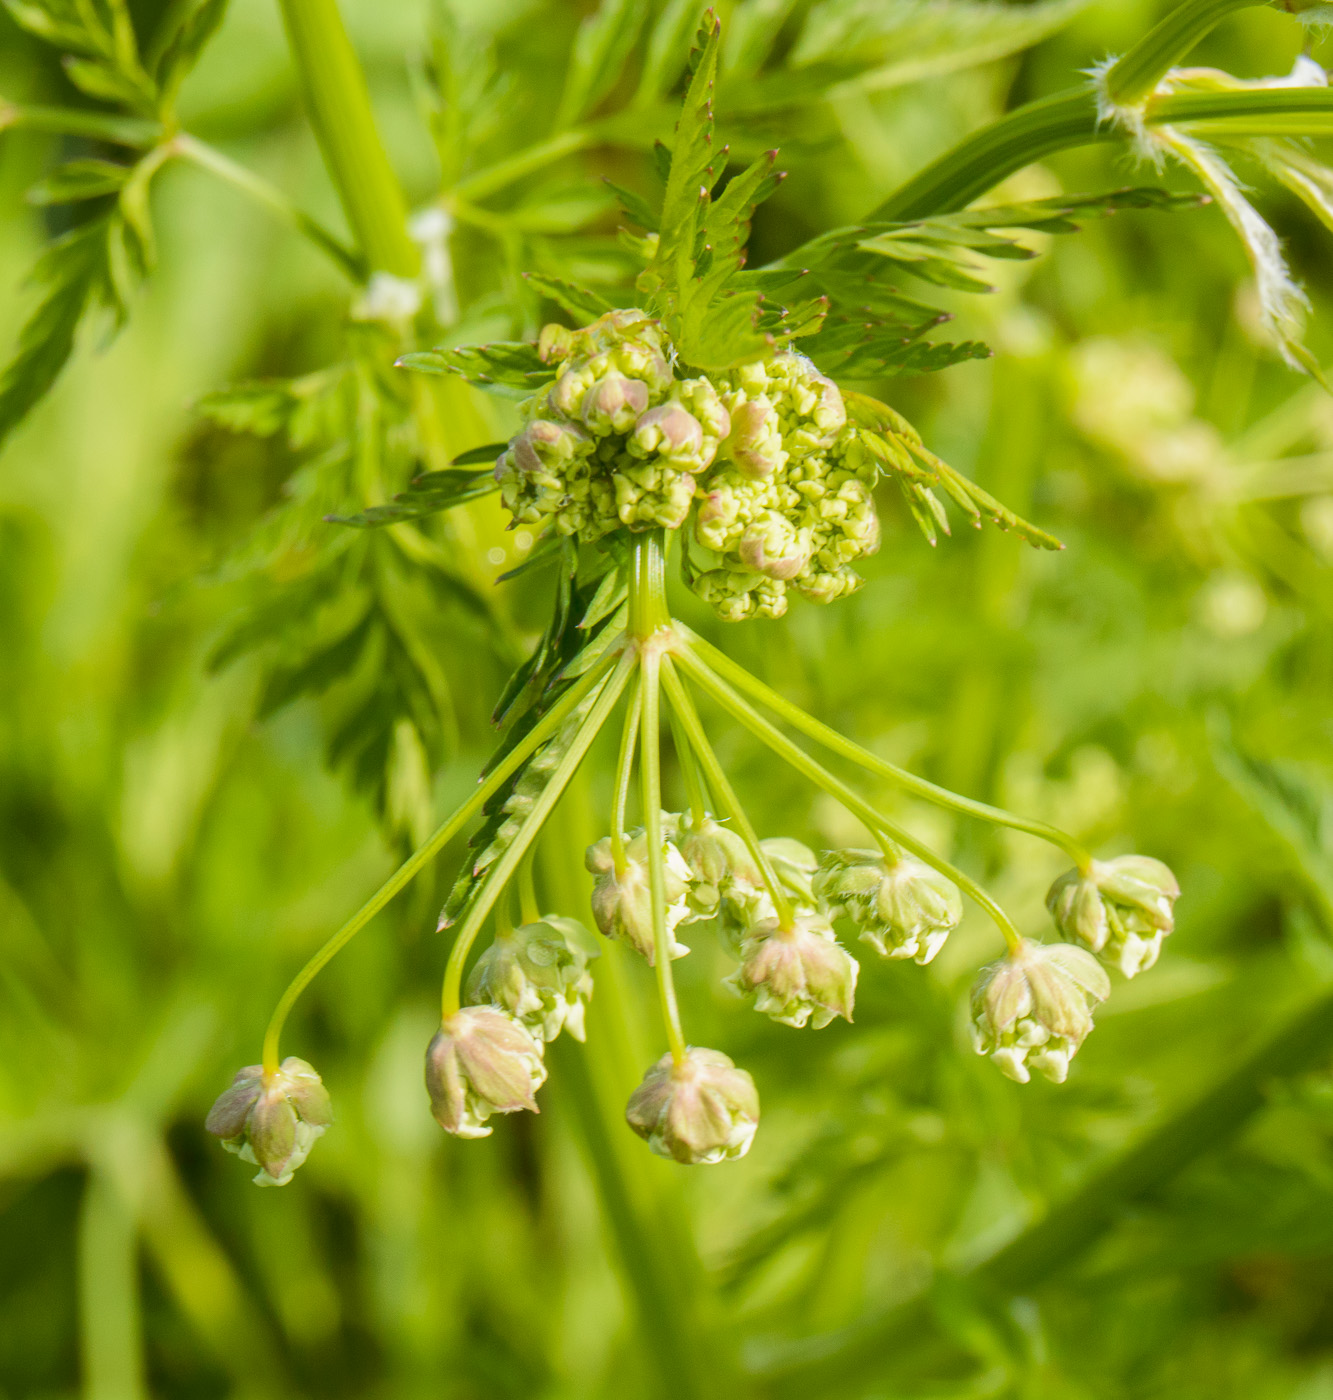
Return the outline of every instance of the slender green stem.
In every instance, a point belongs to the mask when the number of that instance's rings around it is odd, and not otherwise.
[[[782,928],[790,931],[794,922],[794,909],[760,844],[756,833],[713,749],[693,703],[668,656],[663,662],[662,679],[674,717],[678,720],[689,747],[698,758],[708,783],[749,850],[763,877]]]
[[[528,175],[543,167],[589,146],[595,138],[595,133],[588,129],[573,128],[543,142],[534,145],[459,181],[452,192],[462,196],[471,201],[483,198]]]
[[[1189,52],[1206,34],[1232,12],[1266,3],[1266,0],[1188,0],[1169,14],[1112,66],[1106,75],[1107,96],[1118,105],[1134,105],[1150,94],[1168,70]]]
[[[507,886],[498,896],[495,903],[495,913],[496,937],[507,938],[513,935],[514,929],[512,914],[512,888]]]
[[[685,788],[691,823],[697,829],[702,827],[708,815],[707,803],[696,759],[674,705],[670,706],[669,719],[673,737],[673,741]]]
[[[686,1047],[681,1026],[671,966],[670,939],[666,922],[665,874],[661,816],[660,747],[660,651],[649,647],[641,658],[643,677],[641,715],[641,787],[648,852],[650,892],[652,905],[654,938],[654,965],[662,1013],[673,1058],[678,1065],[685,1059]]]
[[[529,851],[520,865],[517,878],[521,917],[524,924],[530,924],[540,921],[540,906],[537,896],[534,878],[534,862],[536,851],[535,844]]]
[[[279,0],[290,46],[300,78],[312,126],[358,244],[372,270],[382,270],[403,278],[416,276],[419,266],[419,251],[407,233],[407,203],[379,135],[363,70],[343,23],[336,0]]]
[[[680,662],[700,686],[737,720],[796,770],[834,797],[872,830],[881,830],[907,851],[949,878],[990,916],[1000,930],[1010,951],[1014,951],[1022,944],[1022,937],[1008,915],[989,893],[959,869],[943,859],[904,829],[889,820],[827,770],[761,715],[687,649],[677,653]]]
[[[492,867],[468,907],[449,955],[442,991],[442,1019],[447,1022],[461,1006],[462,975],[470,949],[493,904],[508,883],[624,691],[634,664],[633,653],[624,653],[614,673],[602,683],[600,692],[510,845]]]
[[[365,267],[358,255],[316,220],[306,214],[290,201],[283,192],[256,174],[195,137],[183,133],[176,136],[172,143],[177,153],[198,167],[230,183],[263,205],[318,246],[352,280],[358,282],[364,279]]]
[[[627,806],[639,729],[642,698],[642,674],[636,670],[631,686],[618,756],[612,808],[610,838],[616,876],[623,876],[627,867],[624,839]]]
[[[157,144],[164,135],[162,124],[156,121],[89,110],[31,104],[17,104],[0,97],[0,132],[11,129],[21,129],[56,135],[82,136],[124,146],[145,149]]]
[[[677,630],[716,673],[767,707],[794,728],[852,762],[939,806],[1035,836],[1065,850],[1085,873],[1090,867],[1092,858],[1085,848],[1070,835],[1047,823],[1022,817],[952,792],[882,759],[807,713],[678,622]]]
[[[300,995],[327,963],[404,888],[477,813],[500,787],[536,750],[553,735],[602,678],[614,658],[614,652],[580,679],[489,772],[480,786],[380,888],[308,961],[285,991],[272,1016],[264,1038],[263,1063],[267,1075],[276,1072],[280,1063],[279,1039],[287,1017]]]

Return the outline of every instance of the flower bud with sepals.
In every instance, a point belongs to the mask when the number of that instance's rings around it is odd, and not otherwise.
[[[962,917],[962,897],[956,885],[942,874],[906,852],[898,852],[891,862],[883,852],[851,849],[825,853],[813,883],[814,894],[834,916],[846,916],[861,928],[860,938],[886,958],[912,958],[922,966],[932,960]]]
[[[333,1118],[329,1096],[317,1072],[305,1060],[288,1056],[274,1073],[266,1076],[262,1066],[249,1066],[239,1071],[228,1089],[215,1102],[206,1120],[206,1129],[221,1138],[225,1148],[260,1168],[254,1183],[267,1186],[285,1186]]]
[[[684,1164],[710,1164],[742,1157],[749,1149],[759,1120],[759,1101],[752,1077],[721,1052],[703,1048],[689,1048],[678,1064],[669,1053],[651,1067],[627,1104],[626,1118],[631,1128],[648,1142],[652,1152]]]
[[[546,1078],[542,1044],[509,1013],[494,1006],[471,1006],[462,1008],[444,1021],[426,1051],[425,1080],[434,1118],[448,1133],[465,1138],[485,1137],[493,1131],[486,1121],[495,1113],[510,1113],[522,1110],[538,1111],[534,1095]]]
[[[1174,929],[1174,905],[1181,891],[1172,871],[1162,862],[1147,856],[1127,855],[1104,862],[1093,860],[1085,874],[1073,869],[1055,881],[1047,895],[1047,904],[1063,937],[1082,943],[1109,965],[1117,968],[1128,978],[1155,965],[1163,941]]]
[[[535,1037],[545,1042],[553,1041],[563,1029],[579,1041],[585,1040],[585,1012],[594,987],[588,963],[600,955],[589,932],[575,920],[556,915],[551,915],[499,935],[478,961],[466,986],[469,1002],[494,1005],[506,1011]]]
[[[972,993],[971,1007],[973,1040],[977,1053],[989,1056],[1007,1076],[1021,1083],[1027,1083],[1034,1068],[1056,1083],[1064,1082],[1070,1061],[1093,1026],[1092,1007],[1111,994],[1107,974],[1091,953],[1068,944],[1040,944],[1024,940],[1004,960],[984,968]]]
[[[721,900],[735,890],[752,891],[762,886],[762,875],[746,843],[737,832],[706,813],[698,824],[687,818],[682,818],[677,839],[680,853],[694,876],[689,895],[691,907],[699,917],[710,917],[716,913]]]
[[[786,927],[778,917],[764,919],[746,931],[741,944],[741,965],[728,983],[744,995],[754,995],[755,1009],[783,1024],[802,1029],[809,1021],[817,1030],[839,1016],[851,1021],[858,965],[836,940],[827,919],[817,913],[799,913]]]
[[[597,926],[606,937],[625,942],[642,954],[651,966],[655,965],[654,920],[646,834],[640,833],[625,843],[623,868],[618,869],[612,839],[604,838],[588,848],[585,859],[586,868],[597,877],[592,896],[592,909]],[[663,854],[666,929],[672,960],[686,955],[691,949],[674,941],[675,929],[695,916],[688,899],[693,874],[673,843],[663,840]]]

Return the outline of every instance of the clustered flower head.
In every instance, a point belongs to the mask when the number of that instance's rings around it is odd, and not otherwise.
[[[433,1115],[444,1129],[457,1137],[476,1138],[489,1135],[492,1129],[487,1120],[494,1114],[525,1110],[538,1111],[534,1093],[546,1079],[542,1044],[513,1014],[497,1006],[465,1006],[443,1023],[427,1049],[425,1077]]]
[[[1174,929],[1174,905],[1181,891],[1174,875],[1164,863],[1148,856],[1127,855],[1104,862],[1093,860],[1086,874],[1073,869],[1056,880],[1047,896],[1047,904],[1062,935],[1084,945],[1106,963],[1130,978],[1156,964],[1163,940]]]
[[[912,958],[920,965],[931,962],[962,917],[961,894],[951,880],[913,856],[900,852],[891,860],[882,852],[858,850],[833,851],[825,855],[814,881],[814,890],[833,914],[846,916],[861,928],[860,938],[883,956],[895,959]]]
[[[631,1128],[647,1141],[653,1152],[685,1164],[707,1164],[744,1157],[753,1139],[759,1119],[758,1096],[752,1077],[720,1051],[690,1047],[678,1064],[670,1054],[664,1055],[648,1072],[629,1100],[625,1116]]]
[[[223,1147],[260,1168],[254,1180],[258,1185],[279,1186],[287,1184],[333,1118],[330,1098],[317,1072],[304,1060],[288,1056],[275,1073],[266,1076],[262,1065],[247,1066],[236,1073],[231,1086],[214,1102],[205,1123],[207,1130],[222,1139]]]
[[[502,499],[516,523],[547,524],[558,533],[591,542],[619,528],[684,530],[689,549],[691,587],[727,620],[784,614],[789,587],[819,603],[853,592],[862,582],[851,565],[877,549],[880,535],[871,492],[880,470],[849,425],[840,389],[804,356],[787,350],[731,371],[688,376],[658,324],[641,311],[616,309],[579,331],[547,325],[539,340],[539,357],[552,368],[553,381],[523,405],[524,425],[496,463]]]
[[[599,955],[589,933],[576,920],[548,914],[542,919],[499,934],[478,960],[467,985],[468,1000],[475,1004],[488,1004],[506,1011],[536,1039],[550,1043],[564,1030],[581,1042],[585,1039],[585,1011],[594,987],[588,964]]]

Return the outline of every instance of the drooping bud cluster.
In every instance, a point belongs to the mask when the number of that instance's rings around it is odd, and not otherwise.
[[[759,1100],[752,1077],[719,1051],[690,1047],[679,1064],[667,1053],[648,1072],[629,1100],[625,1116],[631,1128],[646,1140],[654,1153],[685,1164],[709,1164],[743,1157],[753,1141],[759,1118]]]
[[[1162,862],[1147,856],[1127,855],[1104,862],[1093,860],[1086,875],[1072,869],[1055,881],[1047,896],[1047,904],[1062,935],[1087,947],[1109,966],[1116,967],[1128,978],[1152,967],[1159,957],[1162,941],[1174,929],[1174,905],[1181,891],[1172,871]]]
[[[434,1117],[445,1130],[461,1138],[477,1138],[491,1134],[487,1120],[494,1114],[526,1110],[538,1112],[534,1094],[546,1079],[542,1044],[511,1013],[494,1006],[470,1006],[460,1009],[443,1024],[430,1043],[426,1055],[425,1079]]]
[[[892,862],[881,851],[843,850],[825,853],[813,883],[815,893],[834,916],[846,916],[861,928],[860,938],[889,959],[911,958],[923,965],[931,961],[962,918],[962,897],[953,882],[921,861],[901,851]]]
[[[317,1072],[304,1060],[288,1056],[275,1073],[266,1077],[262,1065],[247,1066],[236,1073],[232,1085],[216,1100],[206,1119],[206,1129],[222,1139],[223,1147],[260,1168],[254,1182],[267,1186],[284,1186],[304,1162],[314,1144],[334,1118],[329,1096]]]
[[[495,1006],[507,1012],[537,1040],[551,1042],[564,1030],[581,1042],[585,1039],[585,1013],[594,986],[588,963],[600,955],[587,930],[575,920],[549,914],[541,920],[498,935],[478,961],[468,982],[467,993],[470,1003]]]
[[[789,586],[817,602],[829,602],[860,586],[851,564],[878,548],[879,526],[871,493],[880,470],[849,429],[841,392],[807,358],[789,350],[725,373],[687,377],[659,325],[637,310],[616,310],[579,331],[548,325],[539,339],[539,356],[552,368],[553,382],[524,404],[524,425],[496,463],[502,498],[516,522],[552,525],[556,532],[591,542],[620,527],[686,529],[693,559],[691,586],[726,619],[782,615]]]
[[[1108,998],[1111,988],[1106,972],[1089,952],[1069,944],[1039,944],[1024,939],[1017,950],[983,970],[972,993],[972,1031],[976,1052],[988,1056],[1008,1077],[1025,1084],[1034,1068],[1057,1084],[1065,1080],[1069,1062],[1093,1027],[1092,1006]]]
[[[656,957],[653,910],[646,832],[642,828],[624,839],[624,861],[618,868],[611,838],[604,838],[587,849],[585,863],[589,872],[597,876],[592,897],[592,909],[597,926],[606,937],[627,943],[654,965]],[[690,949],[674,940],[674,931],[696,916],[689,903],[689,890],[694,876],[672,841],[663,839],[665,921],[671,958],[686,956]],[[669,813],[663,830],[669,830],[674,823]]]
[[[741,944],[741,964],[729,982],[737,991],[754,997],[754,1007],[777,1022],[801,1029],[809,1022],[818,1030],[839,1016],[851,1021],[858,966],[837,941],[827,920],[817,913],[797,914],[788,928],[776,917],[763,920],[748,929]]]

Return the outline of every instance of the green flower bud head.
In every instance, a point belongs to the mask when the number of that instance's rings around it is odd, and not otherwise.
[[[612,373],[597,380],[582,396],[581,415],[584,425],[597,436],[605,436],[612,433],[628,434],[648,407],[649,395],[648,386],[641,381]]]
[[[741,965],[729,982],[740,993],[753,996],[755,1009],[783,1024],[802,1029],[808,1022],[819,1030],[839,1015],[851,1021],[858,965],[836,941],[828,921],[818,914],[798,914],[789,928],[783,928],[778,918],[768,918],[748,929],[741,943]]]
[[[819,860],[813,851],[803,843],[792,838],[774,837],[761,840],[760,847],[781,884],[797,901],[806,904],[814,904],[813,879],[819,868]]]
[[[329,1096],[317,1072],[305,1060],[288,1056],[274,1074],[266,1078],[262,1066],[248,1066],[237,1073],[231,1086],[216,1100],[206,1120],[206,1129],[221,1138],[224,1147],[260,1169],[254,1180],[258,1186],[284,1186],[307,1157],[313,1145],[333,1119]]]
[[[492,1133],[487,1121],[493,1114],[538,1110],[534,1095],[546,1078],[542,1045],[511,1013],[493,1006],[469,1006],[461,1009],[441,1025],[426,1051],[425,1080],[434,1118],[447,1132],[462,1138],[480,1138]]]
[[[784,516],[774,511],[769,511],[746,530],[739,543],[737,553],[747,567],[770,578],[786,581],[793,579],[807,566],[811,553],[809,533],[796,527]]]
[[[684,1164],[711,1164],[744,1156],[751,1144],[759,1119],[759,1100],[752,1077],[719,1051],[691,1047],[678,1065],[668,1053],[649,1070],[629,1101],[625,1116],[631,1128],[648,1142],[652,1152]]]
[[[597,876],[592,897],[592,909],[597,926],[605,936],[631,945],[653,966],[656,959],[653,912],[646,837],[641,834],[627,841],[625,867],[617,871],[610,838],[605,838],[589,847],[585,858],[586,869]],[[666,926],[672,960],[686,955],[691,949],[674,941],[675,929],[694,916],[688,900],[692,873],[673,843],[663,841]]]
[[[588,963],[599,954],[590,934],[578,921],[550,914],[538,922],[526,924],[505,935],[498,936],[475,965],[467,986],[468,1001],[479,1004],[490,1004],[508,1012],[535,1038],[549,1043],[564,1030],[579,1041],[585,1040],[585,1010],[593,992],[593,982]]]
[[[860,938],[886,958],[912,958],[922,966],[932,960],[962,917],[962,898],[954,883],[921,861],[903,852],[891,864],[877,851],[845,850],[826,853],[813,882],[814,893],[833,916],[846,916],[861,927]]]
[[[973,1040],[977,1053],[989,1056],[1008,1077],[1025,1084],[1034,1068],[1056,1083],[1065,1082],[1069,1062],[1093,1027],[1092,1007],[1110,995],[1110,983],[1105,971],[1089,951],[1067,944],[1040,944],[1024,940],[1016,952],[983,970],[973,990],[971,1005]]]
[[[1047,904],[1063,937],[1083,944],[1109,966],[1116,967],[1128,978],[1152,967],[1158,959],[1163,939],[1174,930],[1174,905],[1181,891],[1173,874],[1165,864],[1148,856],[1128,855],[1105,862],[1093,861],[1086,876],[1073,869],[1055,881],[1047,895]]]
[[[771,476],[786,460],[777,412],[768,398],[761,394],[755,398],[732,403],[729,409],[731,431],[727,441],[727,450],[737,469],[745,476],[759,478]]]
[[[762,876],[745,842],[735,831],[706,815],[698,826],[687,820],[682,823],[677,839],[680,852],[693,877],[689,893],[690,905],[698,917],[710,917],[717,912],[722,897],[736,890],[752,891],[762,884]]]

